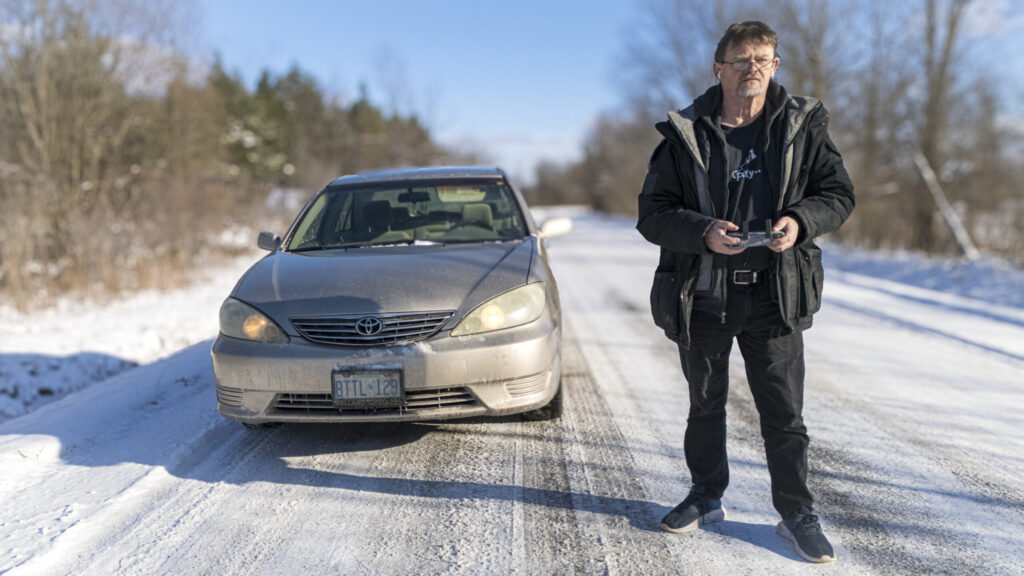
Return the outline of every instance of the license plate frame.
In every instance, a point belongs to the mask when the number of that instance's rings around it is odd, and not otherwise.
[[[337,367],[332,370],[331,379],[331,395],[335,408],[390,409],[400,408],[404,402],[404,373],[400,367],[373,368],[359,367]]]

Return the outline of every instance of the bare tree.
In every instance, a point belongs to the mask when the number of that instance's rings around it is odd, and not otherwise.
[[[751,0],[645,0],[641,16],[642,20],[631,28],[636,32],[626,40],[625,48],[615,71],[626,79],[615,79],[626,87],[626,95],[632,106],[642,104],[652,117],[660,118],[669,110],[685,107],[691,100],[705,91],[713,81],[712,64],[717,43],[728,26],[735,21],[756,19],[762,12]]]
[[[45,179],[48,184],[39,192],[49,209],[50,247],[57,255],[73,255],[76,240],[70,233],[68,215],[93,209],[110,196],[115,182],[128,169],[119,162],[130,134],[140,128],[140,116],[136,113],[127,77],[136,80],[135,89],[144,89],[154,70],[171,75],[174,56],[161,52],[139,35],[147,29],[139,25],[125,29],[137,35],[115,34],[113,27],[128,24],[130,11],[120,12],[108,21],[98,17],[106,11],[86,12],[93,7],[90,2],[36,0],[4,4],[1,17],[11,31],[0,39],[0,68],[5,72],[2,83],[12,134],[17,163],[24,169]],[[156,4],[135,3],[150,10]],[[135,23],[143,22],[148,15],[144,13]],[[150,72],[141,75],[134,72],[143,69]]]
[[[834,94],[833,135],[847,156],[847,165],[857,189],[858,205],[850,220],[835,236],[846,239],[851,238],[869,246],[900,246],[909,243],[908,227],[899,222],[906,216],[900,202],[905,202],[912,187],[905,186],[916,179],[905,150],[913,143],[915,126],[919,119],[919,111],[910,103],[909,92],[920,76],[905,55],[911,51],[912,43],[904,27],[912,16],[904,11],[907,6],[894,6],[886,0],[873,0],[860,14],[848,13],[844,19],[844,33],[857,38],[858,50],[850,50],[850,67],[842,69]]]
[[[0,246],[0,265],[6,285],[30,286],[32,274],[53,279],[58,287],[81,286],[108,282],[108,272],[118,265],[108,231],[122,230],[115,221],[125,221],[145,165],[140,159],[147,141],[153,141],[151,95],[162,94],[184,63],[172,45],[159,45],[173,37],[174,19],[167,15],[177,6],[169,1],[24,0],[0,3],[0,103],[0,121],[4,129],[0,137],[0,160],[11,164],[23,176],[0,183],[0,200],[6,212],[17,205],[14,225],[27,232]],[[18,262],[37,262],[39,267],[18,269]],[[105,256],[106,266],[96,266]]]
[[[924,99],[921,110],[923,114],[919,130],[918,147],[934,169],[941,174],[946,160],[944,144],[949,128],[948,110],[950,93],[955,81],[953,70],[957,55],[958,38],[961,32],[964,12],[971,0],[949,0],[945,3],[935,0],[924,0],[925,7],[923,68],[925,73]],[[936,241],[934,206],[926,194],[920,193],[914,203],[911,216],[915,233],[914,242],[915,247],[927,250],[933,248]]]
[[[780,19],[777,26],[780,36],[780,51],[786,55],[785,65],[781,68],[787,80],[788,88],[794,93],[812,96],[830,104],[837,67],[846,65],[839,42],[841,37],[833,32],[833,24],[836,20],[835,5],[829,0],[777,0]],[[844,25],[848,26],[850,22],[844,21]]]

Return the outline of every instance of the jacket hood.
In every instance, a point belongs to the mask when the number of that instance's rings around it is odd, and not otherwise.
[[[489,298],[527,282],[535,243],[531,236],[520,242],[439,246],[373,247],[346,251],[336,250],[300,253],[276,252],[257,262],[238,283],[231,295],[254,306],[278,322],[286,331],[291,332],[289,317],[368,313],[412,312],[454,310],[459,317]]]
[[[715,133],[721,134],[720,124],[722,89],[720,84],[715,84],[694,100],[690,106],[682,110],[669,112],[667,121],[660,122],[655,125],[656,129],[668,140],[689,149],[700,165],[704,168],[697,146],[693,128],[694,123],[700,121]],[[771,131],[775,121],[787,111],[784,143],[788,144],[796,132],[814,108],[820,104],[816,99],[808,97],[794,97],[780,84],[773,79],[769,83],[766,93],[765,105],[766,119],[766,130]]]
[[[709,126],[716,127],[720,125],[721,108],[723,91],[720,84],[715,84],[695,99],[689,107],[677,113],[693,121],[701,119],[707,122]],[[785,109],[791,99],[787,90],[772,78],[766,91],[765,108],[767,124],[770,125]]]

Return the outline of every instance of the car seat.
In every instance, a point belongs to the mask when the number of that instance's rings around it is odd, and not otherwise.
[[[491,206],[485,203],[474,203],[464,205],[462,211],[462,226],[475,225],[489,230],[493,230],[493,218]]]

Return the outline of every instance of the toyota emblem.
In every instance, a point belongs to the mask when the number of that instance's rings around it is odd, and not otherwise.
[[[379,334],[383,328],[383,323],[378,317],[365,317],[358,320],[355,325],[356,330],[360,335],[367,336],[371,336]]]

